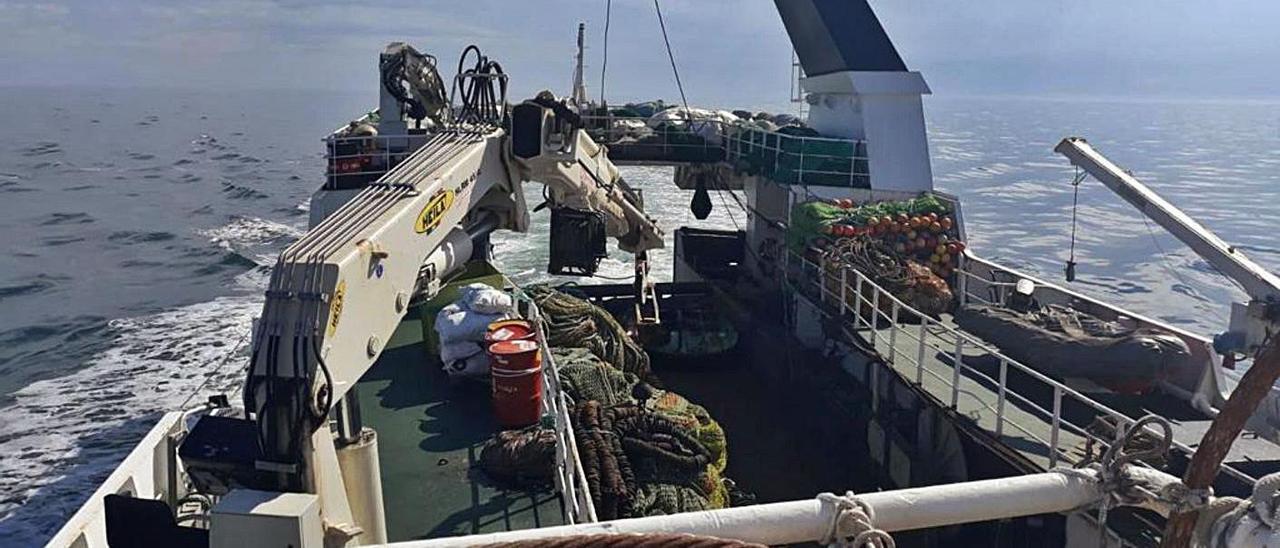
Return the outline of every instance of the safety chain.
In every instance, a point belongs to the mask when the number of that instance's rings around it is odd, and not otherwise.
[[[848,491],[843,495],[836,495],[832,493],[821,493],[816,498],[825,506],[832,506],[831,521],[824,535],[818,542],[823,545],[844,548],[895,548],[896,544],[892,537],[885,531],[875,528],[874,523],[875,518],[874,511],[869,505],[856,497],[853,491]]]

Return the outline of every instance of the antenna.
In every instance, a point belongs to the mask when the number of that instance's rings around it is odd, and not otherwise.
[[[790,102],[798,104],[798,114],[802,119],[806,117],[807,113],[807,103],[805,102],[804,91],[802,81],[805,77],[804,69],[794,48],[792,48],[791,64],[791,85]]]

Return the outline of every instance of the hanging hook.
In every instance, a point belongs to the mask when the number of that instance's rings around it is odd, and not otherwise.
[[[1086,178],[1086,173],[1081,170],[1079,166],[1075,166],[1075,173],[1072,180],[1073,190],[1072,218],[1071,223],[1071,234],[1069,258],[1066,263],[1065,268],[1065,277],[1067,282],[1074,282],[1076,275],[1075,249],[1077,230],[1077,218],[1079,189],[1080,183]]]

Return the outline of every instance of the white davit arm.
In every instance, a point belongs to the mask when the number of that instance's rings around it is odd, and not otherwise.
[[[1054,150],[1067,158],[1072,164],[1081,168],[1173,235],[1226,276],[1240,285],[1251,298],[1250,304],[1233,306],[1230,332],[1214,341],[1220,351],[1237,351],[1248,352],[1257,348],[1271,332],[1280,331],[1277,321],[1280,310],[1280,278],[1269,272],[1176,207],[1165,200],[1126,171],[1109,160],[1082,138],[1071,137],[1063,139]]]

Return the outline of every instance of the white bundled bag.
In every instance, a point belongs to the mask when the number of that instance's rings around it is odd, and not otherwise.
[[[478,342],[483,341],[488,325],[493,322],[504,318],[506,314],[487,314],[465,310],[456,303],[445,307],[438,313],[435,326],[442,346],[449,343],[467,341]]]
[[[483,283],[474,283],[466,286],[461,290],[461,296],[458,302],[466,309],[472,311],[484,314],[507,314],[513,311],[513,298],[505,292]]]

